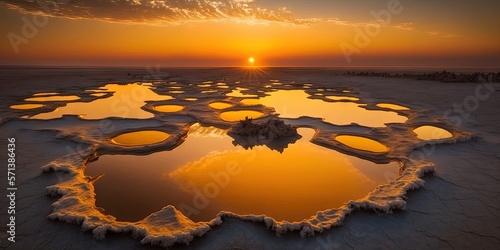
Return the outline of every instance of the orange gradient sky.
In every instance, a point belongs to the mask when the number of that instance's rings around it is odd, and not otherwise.
[[[227,0],[216,6],[213,1],[197,0],[198,5],[194,7],[182,1],[150,1],[124,1],[116,0],[113,6],[100,5],[95,1],[59,1],[53,0],[54,4],[48,9],[28,1],[0,1],[0,13],[2,17],[1,64],[6,65],[127,66],[155,65],[179,67],[220,66],[248,66],[248,57],[254,57],[258,66],[411,66],[500,66],[500,35],[497,29],[500,20],[494,10],[500,9],[500,1],[421,1],[395,0],[375,1],[319,1]],[[399,1],[397,13],[391,13],[390,21],[382,23],[370,13],[390,13],[387,5]],[[376,34],[366,34],[366,26],[374,29]],[[45,21],[39,26],[33,19]],[[51,16],[46,18],[35,15]]]

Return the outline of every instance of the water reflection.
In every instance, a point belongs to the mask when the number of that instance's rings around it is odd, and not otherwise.
[[[155,106],[154,109],[160,112],[170,113],[182,111],[184,108],[184,106],[178,105],[161,105],[159,106]]]
[[[382,108],[386,108],[394,110],[409,110],[409,108],[404,106],[394,104],[386,103],[380,103],[375,106],[377,106]]]
[[[17,105],[11,105],[10,107],[11,109],[24,110],[35,109],[40,108],[46,106],[43,104],[19,104]]]
[[[240,110],[236,111],[229,111],[221,113],[220,116],[224,121],[234,122],[236,121],[245,120],[246,117],[253,119],[255,119],[259,118],[263,116],[263,113],[258,111],[250,110]]]
[[[101,119],[109,117],[135,118],[140,119],[150,118],[155,115],[140,108],[145,105],[147,101],[157,101],[173,99],[171,96],[159,95],[152,91],[150,87],[135,83],[133,84],[122,85],[116,84],[108,84],[98,89],[108,92],[112,92],[112,95],[106,98],[102,98],[88,102],[80,102],[68,103],[64,106],[50,112],[38,114],[29,118],[34,119],[52,119],[62,117],[62,115],[79,115],[84,119]],[[42,97],[46,98],[50,97]]]
[[[162,131],[148,130],[144,130],[146,131],[141,131],[125,133],[112,138],[111,142],[115,144],[127,146],[136,146],[153,144],[161,142],[166,140],[170,135]]]
[[[216,93],[219,91],[215,90],[209,90],[205,91],[201,91],[202,94]]]
[[[239,102],[243,105],[249,106],[252,106],[260,104],[260,103],[258,99],[244,99]]]
[[[344,101],[342,100],[349,101],[359,101],[359,98],[346,96],[325,96],[325,98],[336,101]]]
[[[32,95],[35,96],[46,96],[53,95],[57,95],[60,93],[56,92],[43,92],[41,93],[36,93]]]
[[[442,139],[451,138],[453,135],[448,131],[444,129],[438,127],[426,125],[427,126],[422,126],[415,129],[414,130],[414,131],[417,135],[418,138],[422,140],[431,140]]]
[[[347,145],[349,147],[362,150],[378,153],[388,152],[389,148],[377,141],[364,137],[348,135],[340,135],[335,137],[335,139],[343,144]]]
[[[248,89],[237,87],[239,88],[237,88],[231,92],[226,94],[226,96],[233,97],[257,97],[257,95],[250,94],[246,94],[242,93],[242,91],[247,90],[249,90]]]
[[[249,151],[233,146],[230,137],[226,136],[226,131],[210,127],[201,127],[197,124],[192,126],[185,142],[171,151],[160,152],[145,156],[117,155],[103,155],[95,162],[90,163],[86,169],[86,174],[93,176],[106,174],[95,182],[96,205],[104,208],[107,214],[115,216],[120,220],[137,221],[169,204],[173,205],[194,221],[207,221],[213,219],[219,211],[230,211],[240,214],[265,214],[279,220],[298,221],[311,216],[320,210],[338,207],[352,199],[362,198],[378,185],[388,181],[385,176],[397,176],[399,167],[397,163],[380,165],[318,146],[309,142],[314,133],[313,129],[299,129],[302,139],[291,145],[282,153],[271,150],[263,146],[258,146]]]
[[[81,98],[79,97],[74,95],[64,96],[56,96],[53,95],[49,96],[40,96],[28,98],[25,99],[25,102],[26,101],[48,102],[65,101],[73,101],[78,100]]]
[[[210,103],[209,106],[210,107],[214,109],[220,110],[228,108],[235,106],[229,103],[223,102],[212,102],[214,103]]]
[[[325,102],[321,100],[313,99],[308,99],[309,95],[304,90],[280,90],[280,91],[269,93],[270,95],[259,99],[260,103],[269,107],[273,107],[280,116],[286,118],[297,118],[301,116],[307,116],[319,118],[323,118],[327,122],[338,125],[347,125],[352,123],[356,123],[360,125],[371,127],[383,127],[387,123],[404,123],[408,118],[391,111],[369,110],[363,108],[360,104],[349,102]]]

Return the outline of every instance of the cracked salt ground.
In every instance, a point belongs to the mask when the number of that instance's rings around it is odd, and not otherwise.
[[[190,228],[198,232],[205,232],[208,230],[207,226],[211,226],[219,224],[221,219],[227,217],[236,217],[245,220],[259,220],[263,219],[271,222],[275,225],[274,230],[278,232],[293,230],[301,230],[301,235],[304,236],[314,233],[314,232],[323,230],[323,227],[341,222],[347,213],[348,214],[353,209],[357,207],[376,206],[382,206],[386,210],[391,209],[391,206],[397,207],[402,205],[399,204],[404,204],[399,196],[394,197],[394,192],[405,192],[407,189],[412,188],[420,182],[419,176],[423,173],[429,171],[431,166],[427,164],[423,164],[418,162],[409,162],[407,161],[404,169],[406,173],[402,173],[400,177],[394,172],[388,171],[382,171],[384,175],[379,175],[378,180],[384,180],[378,183],[376,182],[372,189],[378,184],[387,183],[379,186],[370,194],[369,190],[362,190],[362,193],[367,194],[365,198],[361,195],[348,202],[348,206],[344,204],[349,200],[344,198],[341,203],[331,204],[326,208],[312,208],[307,212],[306,216],[304,212],[280,219],[280,214],[283,214],[283,211],[275,212],[271,209],[274,206],[268,207],[263,211],[256,213],[266,214],[261,216],[251,215],[245,215],[248,213],[252,214],[251,210],[242,212],[243,215],[238,215],[233,212],[239,210],[234,208],[239,206],[229,203],[230,210],[232,212],[221,212],[226,209],[220,207],[213,210],[211,216],[199,220],[203,220],[206,222],[201,222],[195,223],[185,215],[193,217],[193,214],[198,214],[200,213],[185,203],[189,204],[188,200],[184,200],[181,204],[176,207],[175,204],[166,206],[161,209],[156,205],[155,209],[151,210],[145,209],[146,214],[141,214],[139,218],[131,217],[128,214],[128,220],[138,220],[141,218],[145,219],[135,222],[147,228],[148,234],[154,234],[155,230],[150,226],[156,223],[155,221],[162,218],[174,218],[179,221],[180,225],[185,228]],[[334,116],[328,116],[329,119],[325,119],[319,115],[329,114],[333,111],[339,112],[344,111],[335,104],[340,104],[350,112],[367,116],[385,113],[389,114],[384,119],[389,119],[375,124],[385,124],[399,116],[397,113],[385,111],[371,110],[365,109],[359,104],[348,102],[331,102],[331,100],[327,102],[320,100],[307,99],[308,96],[305,92],[297,90],[276,90],[278,91],[264,92],[265,96],[258,99],[264,106],[271,107],[278,111],[283,110],[270,106],[276,103],[280,103],[281,105],[285,105],[287,109],[289,104],[293,113],[294,114],[284,113],[280,113],[279,115],[285,118],[289,117],[293,119],[289,121],[303,123],[303,126],[312,126],[306,123],[300,114],[300,113],[309,110],[321,109],[326,107],[333,108],[319,113],[309,112],[305,114],[322,120],[329,123],[323,123],[327,125],[331,122],[336,122],[342,124],[342,122],[334,121],[330,120]],[[90,200],[82,200],[79,205],[79,206],[83,207],[79,209],[79,216],[88,216],[91,214],[97,215],[101,214],[101,219],[95,223],[97,228],[107,228],[107,225],[114,225],[115,230],[122,230],[121,227],[127,227],[131,225],[129,222],[119,222],[113,217],[107,218],[107,215],[102,214],[102,210],[96,207],[88,206],[96,203],[92,197]],[[235,122],[249,116],[255,115],[257,118],[265,114],[256,110],[239,110],[236,108],[232,108],[232,110],[221,112],[219,115],[222,121],[229,122]],[[268,156],[269,160],[265,160],[261,163],[255,164],[247,169],[259,170],[252,176],[248,176],[242,179],[253,184],[252,181],[258,179],[262,174],[271,170],[278,171],[277,173],[271,174],[271,176],[278,176],[278,173],[286,173],[287,172],[294,173],[288,169],[280,169],[276,166],[259,169],[255,166],[267,166],[263,163],[273,163],[276,157]],[[356,151],[356,147],[350,147],[352,148],[346,152],[356,152],[357,155],[383,163],[388,163],[391,159],[390,155],[395,152],[384,151],[385,154],[371,155],[366,153],[366,151],[360,152]],[[199,119],[206,119],[214,124],[219,124],[224,127],[226,123],[221,123],[221,120],[215,119],[217,116],[210,116],[206,117],[206,113],[200,113],[195,111],[201,107],[194,105],[190,107],[187,113]],[[311,171],[311,173],[316,173],[321,172],[323,177],[335,176],[339,174],[338,172],[327,175],[323,174],[333,168],[327,166],[339,166],[341,165],[339,161],[333,163],[321,162],[313,165],[316,167],[327,167],[326,169],[319,171]],[[314,139],[318,139],[327,147],[343,149],[341,146],[336,146],[333,140],[327,136],[320,130],[319,134]],[[273,187],[268,187],[263,190],[275,190],[282,196],[274,197],[264,204],[268,204],[271,205],[279,200],[283,196],[284,198],[285,191],[279,188]],[[337,182],[348,187],[344,189],[351,190],[348,192],[341,192],[346,193],[356,194],[356,190],[360,190],[360,185],[364,181],[358,180],[354,182],[358,184],[355,186],[350,186],[345,183]],[[321,194],[320,190],[324,191],[329,190],[328,195],[335,194],[330,190],[343,190],[345,187],[337,187],[337,186],[330,188],[324,186],[313,193]],[[303,106],[298,106],[294,104],[285,102],[291,98],[304,102],[309,105],[309,109],[303,109]],[[309,173],[310,166],[305,167],[303,166],[296,166],[291,169],[305,171],[307,172],[299,173],[297,176],[303,177],[308,176],[304,173]],[[69,188],[63,184],[52,187],[51,192],[56,192],[58,193]],[[321,156],[317,157],[312,153],[308,153],[304,155],[311,154],[315,162],[321,159],[333,160],[336,157],[328,156]],[[104,178],[103,175],[99,175],[90,179],[93,181],[87,184],[91,185],[90,190],[93,190],[93,183],[99,184],[99,178]],[[289,155],[298,156],[302,153],[310,150],[312,146],[307,146],[298,150],[298,152]],[[251,93],[254,92],[260,93],[260,90],[254,88],[254,89],[237,88],[237,91],[247,91]],[[257,204],[261,207],[266,207],[262,203],[252,202],[243,206],[240,204],[240,208],[242,207],[246,209],[251,207],[250,204]],[[289,201],[288,204],[284,203],[278,206],[275,205],[274,208],[289,207],[298,207],[290,205],[294,203]],[[365,117],[351,116],[351,117],[358,117],[358,123],[362,122],[367,123],[372,122]],[[179,234],[174,233],[171,237],[174,237],[172,241],[162,242],[163,245],[168,245],[175,241]],[[241,96],[237,95],[232,97],[240,98],[249,97],[249,96],[253,98],[257,95],[249,94],[242,94]],[[292,159],[289,164],[283,164],[286,166],[288,165],[293,166],[298,162],[303,160]],[[313,175],[312,181],[309,183],[322,183],[318,181],[318,175]],[[346,175],[346,177],[340,179],[348,179],[356,176],[355,172]],[[186,183],[193,185],[195,178],[188,177]],[[119,214],[119,211],[126,205],[121,204],[111,215],[114,213]],[[65,207],[63,199],[59,200],[60,208],[65,211]],[[197,187],[192,185],[190,188],[183,188],[186,190],[193,189],[193,187],[198,189],[202,188],[203,184],[201,184]],[[304,181],[304,179],[293,177],[291,182]],[[323,205],[325,205],[325,198],[315,198]],[[176,190],[175,186],[169,185],[167,188],[163,187],[163,189],[172,190]],[[354,166],[359,170],[364,164],[358,162]],[[178,169],[170,174],[173,176],[184,176],[178,174]],[[174,138],[165,142],[167,144],[176,143]],[[213,143],[206,147],[209,150],[218,143]],[[111,204],[115,203],[113,199],[107,198],[109,199],[104,198],[103,201],[109,200]],[[79,195],[75,196],[81,196],[88,192],[87,191],[81,190]],[[108,175],[118,177],[124,175],[119,173]],[[316,197],[308,192],[304,193],[310,198]],[[122,194],[126,196],[134,192],[131,190]],[[230,200],[234,201],[238,199],[228,197],[222,200]],[[367,168],[372,170],[367,172],[363,172],[364,174],[369,173],[373,173],[374,168]],[[116,148],[114,149],[117,153],[123,151],[123,149]],[[297,146],[293,145],[287,150],[291,150],[302,143],[298,143]],[[330,197],[330,201],[338,202],[338,199]],[[306,204],[314,205],[314,202],[309,201],[303,203]],[[109,196],[112,197],[120,197],[120,193],[116,194]],[[136,148],[137,152],[148,152],[138,148]],[[125,182],[127,183],[132,182],[129,180],[127,181],[118,181],[119,184]],[[253,185],[243,185],[245,190]],[[169,119],[169,123],[175,124],[175,120]],[[296,195],[304,191],[299,191],[295,192],[291,192]],[[331,178],[327,178],[328,181],[324,182],[325,183],[331,183]],[[287,162],[287,160],[281,159],[277,162]],[[47,166],[48,169],[52,169],[55,165]],[[206,106],[202,106],[206,109],[210,107],[210,103]],[[343,166],[342,170],[347,170],[350,168]],[[304,162],[311,162],[311,159],[305,159]],[[136,177],[138,176],[131,173],[127,175]],[[106,152],[106,143],[102,147]],[[133,152],[134,148],[132,148],[126,152]],[[286,221],[286,220],[295,221],[293,224]],[[111,187],[116,187],[116,185],[110,185],[112,186],[105,189],[111,189]],[[317,211],[320,210],[315,216],[313,211]],[[235,159],[239,159],[242,157],[237,155]],[[203,210],[211,211],[203,206]],[[206,164],[208,163],[203,163],[205,164],[203,169],[207,169]],[[312,213],[314,215],[306,220],[307,216],[311,216]],[[182,116],[175,118],[183,120]],[[187,156],[179,158],[186,160]],[[150,187],[146,190],[156,190]],[[153,213],[145,218],[143,217],[150,213]],[[149,176],[156,176],[159,174],[152,174]],[[88,211],[83,215],[81,211]],[[280,183],[273,180],[271,183]],[[262,193],[255,192],[261,196],[262,196]],[[213,162],[212,158],[207,162]],[[120,162],[119,158],[114,161]],[[323,93],[327,90],[321,89]],[[160,111],[158,109],[152,108],[156,111]],[[133,162],[132,158],[127,160]],[[286,183],[288,181],[281,181],[282,183]],[[204,94],[204,91],[201,91],[200,94]],[[310,188],[311,188],[311,185],[305,185]],[[167,105],[167,107],[171,107],[173,105]],[[255,108],[261,109],[257,105]],[[81,170],[76,170],[82,174]],[[177,194],[182,192],[172,192]],[[55,212],[52,216],[57,216]],[[142,179],[141,183],[146,182]],[[232,148],[232,145],[226,144]],[[224,202],[218,201],[219,204]],[[327,130],[329,128],[322,127]],[[279,152],[283,152],[282,148]],[[231,153],[227,153],[227,155],[231,155]],[[279,156],[284,155],[282,154],[276,155]],[[179,167],[179,169],[183,169],[183,167]],[[199,170],[195,172],[203,172]],[[189,210],[185,208],[189,206]],[[217,217],[213,215],[217,213]],[[226,100],[231,102],[231,99]],[[141,131],[136,132],[141,134]],[[176,153],[175,148],[173,153]],[[238,195],[234,197],[241,197]],[[394,203],[395,205],[388,205]],[[176,137],[179,139],[182,137]],[[199,146],[199,143],[195,144]],[[112,148],[107,150],[113,150]],[[315,153],[315,150],[311,151]],[[228,159],[224,160],[228,162]],[[186,172],[185,170],[180,172]],[[371,179],[372,182],[375,179]],[[192,196],[197,194],[191,194]],[[157,210],[160,211],[153,212]],[[156,236],[152,238],[155,239]],[[328,151],[332,150],[325,150]]]
[[[438,118],[458,101],[456,96],[466,96],[474,93],[475,85],[459,84],[445,84],[397,79],[362,79],[345,77],[332,78],[320,69],[309,75],[289,69],[285,75],[280,75],[283,71],[270,71],[274,78],[286,83],[290,77],[315,82],[313,89],[345,88],[354,89],[350,94],[355,94],[362,90],[361,102],[368,102],[370,108],[381,102],[402,104],[411,107],[411,111],[403,113],[410,119],[403,124],[390,124],[376,128],[370,128],[353,125],[340,126],[308,118],[282,118],[287,122],[300,125],[316,126],[320,131],[314,142],[357,155],[356,151],[333,143],[332,136],[351,131],[356,135],[374,138],[391,148],[383,157],[396,158],[409,154],[416,157],[404,160],[405,169],[396,183],[378,189],[362,202],[352,202],[344,209],[326,211],[299,224],[275,222],[270,218],[242,217],[227,213],[211,223],[192,223],[171,206],[137,223],[117,222],[95,210],[92,203],[74,203],[77,196],[86,202],[92,199],[88,192],[93,188],[82,175],[82,162],[94,149],[115,154],[119,152],[144,154],[145,152],[158,151],[163,147],[172,148],[177,140],[176,135],[155,146],[123,148],[110,145],[103,141],[121,132],[127,132],[158,128],[174,135],[181,133],[183,127],[197,120],[202,120],[226,128],[230,125],[208,111],[208,103],[217,100],[235,104],[230,110],[237,110],[241,97],[212,96],[210,100],[191,89],[180,95],[175,104],[186,105],[181,98],[197,98],[189,108],[180,115],[157,116],[153,119],[106,119],[112,126],[103,126],[100,120],[83,120],[68,116],[53,120],[34,120],[18,119],[20,113],[32,115],[34,111],[15,111],[6,106],[2,107],[1,136],[10,138],[14,133],[19,141],[20,174],[22,181],[23,198],[20,202],[19,223],[20,241],[10,246],[2,240],[2,247],[30,248],[34,243],[43,248],[58,248],[104,249],[111,247],[134,249],[143,247],[126,234],[112,234],[112,232],[131,232],[140,237],[142,243],[170,246],[176,242],[190,243],[189,249],[250,248],[326,249],[330,247],[370,248],[376,246],[383,248],[432,248],[436,249],[459,248],[494,248],[500,244],[498,237],[498,203],[499,178],[496,166],[500,165],[498,155],[499,139],[494,115],[499,99],[491,98],[481,103],[474,116],[462,121],[459,129]],[[473,132],[477,140],[449,145],[438,145],[420,141],[411,130],[423,124],[435,124],[450,131],[454,136],[437,142],[451,143],[463,141],[472,137],[462,130]],[[45,81],[34,72],[27,71],[22,74],[34,74],[30,83],[13,81],[18,87],[45,82],[43,92],[59,91],[59,95],[75,95],[75,90],[61,90],[61,81]],[[222,71],[213,70],[206,73],[185,69],[174,74],[187,76],[176,81],[202,83]],[[410,189],[421,187],[423,183],[419,178],[431,161],[436,164],[436,177],[427,177],[425,186],[418,191],[406,194],[408,204],[400,198]],[[96,89],[94,80],[81,80],[91,74],[71,74],[78,88]],[[27,97],[8,87],[5,102],[11,105]],[[46,221],[46,214],[52,219],[82,223],[82,229],[94,229],[89,233],[82,233],[76,226]],[[281,234],[291,230],[299,230],[304,237],[316,230],[316,235],[304,238],[292,233],[280,238],[275,236],[275,231]],[[103,78],[127,76],[116,69],[91,78]],[[56,200],[44,196],[43,188],[54,183],[47,191],[64,195]],[[264,97],[251,85],[241,83],[245,93]],[[392,214],[381,216],[359,210],[376,209],[380,211],[397,211]],[[45,164],[44,169],[55,169],[55,173],[40,175],[38,168]],[[101,239],[106,233],[114,235],[102,241],[93,241],[91,235]],[[273,115],[266,107],[256,106],[255,110],[263,111],[267,115]],[[392,94],[403,87],[408,91],[398,92],[397,101]],[[390,194],[389,203],[384,203],[382,197]],[[367,158],[381,160],[374,155],[363,154]],[[165,93],[160,85],[155,91],[160,94]],[[43,103],[53,107],[59,107],[59,103]],[[228,78],[229,91],[235,87]],[[341,223],[345,224],[335,229],[327,229]],[[82,96],[83,102],[90,101],[89,97]],[[270,229],[263,228],[259,223],[265,223]],[[408,211],[396,212],[403,207]],[[184,248],[177,243],[175,248]],[[294,88],[277,85],[281,88]],[[43,112],[50,111],[42,107]],[[75,240],[81,243],[75,246]]]

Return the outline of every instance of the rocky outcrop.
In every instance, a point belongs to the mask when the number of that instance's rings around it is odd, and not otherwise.
[[[348,71],[342,75],[349,76],[379,77],[398,78],[408,78],[412,79],[433,81],[448,82],[466,82],[485,83],[500,82],[500,72],[490,72],[486,73],[482,72],[468,73],[454,73],[450,72],[446,71],[439,72],[419,74],[405,73],[399,73],[377,72],[360,72]]]
[[[239,136],[253,136],[258,137],[264,139],[275,139],[285,137],[292,137],[298,135],[296,128],[290,125],[286,125],[282,120],[275,119],[271,119],[266,122],[260,123],[253,123],[252,120],[247,117],[241,121],[229,131]]]
[[[293,126],[285,124],[282,120],[273,119],[260,123],[254,123],[251,119],[247,118],[241,121],[230,130],[228,134],[236,140],[232,141],[234,145],[240,145],[246,149],[261,145],[265,145],[271,149],[283,152],[285,148],[287,148],[288,144],[293,143],[302,137],[297,132],[297,128]]]

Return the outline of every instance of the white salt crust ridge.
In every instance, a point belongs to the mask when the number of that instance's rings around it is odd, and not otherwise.
[[[212,228],[222,224],[225,218],[232,218],[264,224],[279,235],[298,230],[303,238],[333,227],[341,226],[346,216],[356,210],[374,210],[385,213],[406,209],[405,195],[408,191],[418,189],[424,185],[423,175],[432,171],[434,167],[432,163],[408,157],[414,149],[424,147],[430,143],[418,140],[411,132],[416,127],[429,124],[439,125],[453,133],[453,138],[434,141],[430,144],[454,143],[471,139],[472,135],[447,124],[440,119],[431,116],[425,109],[400,112],[408,116],[409,120],[404,124],[391,124],[384,128],[372,128],[355,125],[338,126],[326,123],[316,118],[304,117],[285,120],[290,124],[300,127],[310,127],[316,129],[317,133],[311,141],[317,144],[377,162],[385,162],[395,160],[402,162],[401,172],[397,179],[389,183],[381,185],[361,199],[349,202],[343,206],[318,212],[307,219],[297,222],[277,221],[271,217],[250,215],[243,216],[228,212],[221,212],[209,222],[193,222],[173,206],[168,206],[138,222],[122,222],[110,215],[106,215],[95,204],[93,181],[84,174],[86,162],[98,153],[125,153],[150,152],[165,147],[170,149],[182,142],[191,124],[196,122],[229,128],[229,123],[221,122],[216,113],[208,108],[208,103],[219,99],[206,99],[185,108],[180,114],[190,116],[173,118],[157,112],[155,118],[138,122],[119,118],[108,118],[118,127],[117,132],[130,132],[145,129],[145,123],[149,128],[158,126],[174,135],[166,141],[157,145],[126,148],[110,144],[107,138],[115,134],[97,134],[92,121],[84,121],[74,116],[67,116],[49,121],[31,121],[43,127],[49,123],[59,128],[33,129],[56,132],[58,138],[91,146],[81,152],[69,154],[57,159],[42,167],[42,171],[51,171],[66,172],[70,174],[70,179],[47,188],[47,194],[61,196],[53,205],[53,211],[48,217],[52,219],[81,224],[83,230],[92,232],[96,239],[104,239],[107,232],[130,233],[135,237],[141,238],[141,243],[169,247],[177,243],[189,244],[196,236],[202,236]],[[376,139],[390,148],[388,153],[379,154],[359,151],[338,143],[331,139],[338,133],[358,135]],[[274,109],[267,107],[256,106],[244,108],[261,111],[267,116],[275,116]],[[68,129],[54,125],[67,122],[71,124],[84,124]],[[239,99],[225,98],[221,100],[237,104]],[[182,104],[182,101],[169,101],[168,104]],[[202,98],[204,94],[193,94],[192,96]],[[151,104],[147,104],[145,108],[152,111]],[[250,94],[259,94],[254,88]],[[228,110],[238,110],[237,106]],[[374,99],[371,104],[379,101]]]
[[[318,212],[309,218],[298,222],[277,221],[271,217],[250,215],[241,216],[230,212],[220,212],[211,222],[193,222],[174,207],[170,205],[138,222],[125,222],[117,221],[113,216],[103,214],[100,209],[95,206],[94,182],[84,175],[84,168],[87,160],[82,161],[82,155],[88,155],[88,160],[96,154],[96,147],[89,147],[82,152],[75,153],[64,156],[42,167],[42,171],[61,171],[69,173],[72,177],[70,180],[47,187],[47,194],[62,197],[53,204],[53,211],[48,217],[49,219],[81,224],[84,231],[92,230],[95,239],[104,239],[107,232],[120,233],[130,233],[135,237],[141,238],[141,243],[169,247],[177,243],[189,244],[195,237],[199,237],[208,232],[211,228],[222,224],[224,218],[235,218],[245,221],[264,223],[268,229],[273,230],[278,235],[284,234],[291,231],[299,231],[302,237],[310,236],[330,228],[342,225],[345,217],[355,210],[373,210],[385,213],[390,213],[395,210],[406,210],[405,194],[409,191],[418,189],[424,185],[422,178],[425,174],[433,171],[434,167],[432,163],[408,158],[403,160],[404,166],[400,175],[396,180],[380,186],[363,198],[355,201],[351,201],[339,208],[334,208]],[[455,137],[447,140],[440,140],[441,143],[453,143],[472,138],[464,135],[460,140]]]

